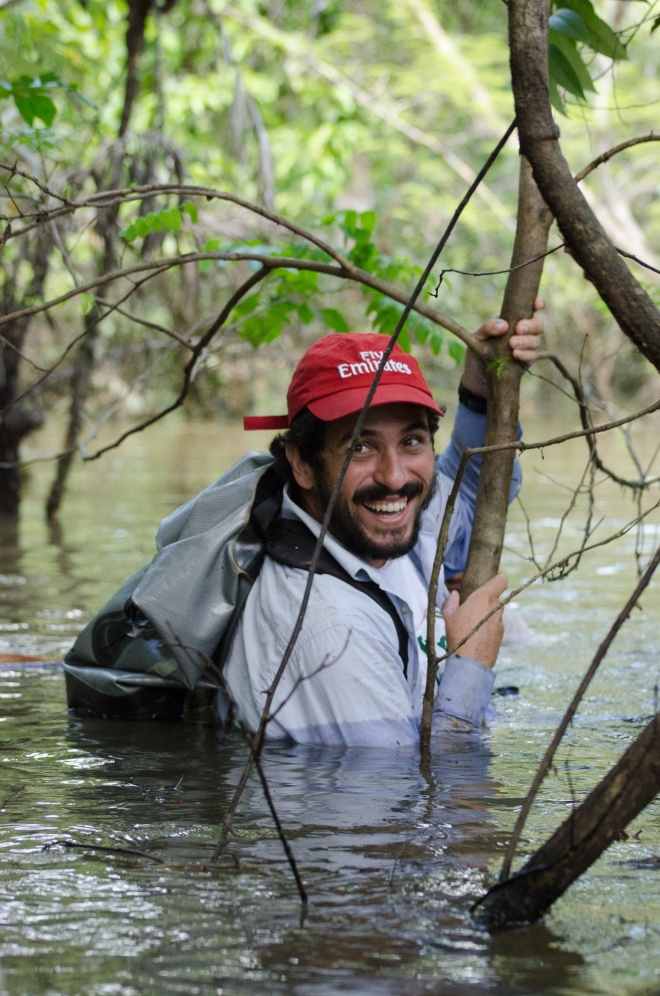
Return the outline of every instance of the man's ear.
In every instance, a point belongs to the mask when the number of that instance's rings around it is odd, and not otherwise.
[[[315,486],[314,472],[311,467],[301,456],[297,446],[292,443],[285,444],[286,457],[290,464],[295,482],[300,489],[304,491],[311,491]]]

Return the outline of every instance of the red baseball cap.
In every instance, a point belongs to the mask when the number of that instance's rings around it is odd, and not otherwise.
[[[331,421],[358,412],[362,409],[390,337],[380,333],[333,333],[320,339],[307,350],[298,363],[287,393],[288,414],[280,416],[251,416],[244,418],[244,429],[286,429],[297,415],[306,407],[322,421]],[[393,403],[409,403],[422,406],[442,416],[445,412],[437,405],[415,359],[396,343],[387,361],[371,403],[372,406]]]

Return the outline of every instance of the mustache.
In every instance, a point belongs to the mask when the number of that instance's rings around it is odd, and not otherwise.
[[[404,499],[411,499],[416,497],[422,493],[424,489],[424,485],[421,481],[407,483],[397,490],[393,491],[384,485],[379,485],[375,484],[358,490],[353,494],[353,501],[360,503],[384,501],[396,497]]]

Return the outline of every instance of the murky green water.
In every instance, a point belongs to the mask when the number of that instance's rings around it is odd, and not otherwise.
[[[520,694],[496,698],[500,717],[487,738],[457,737],[436,745],[430,770],[421,773],[415,753],[269,746],[264,759],[269,781],[311,900],[305,915],[256,780],[244,796],[228,861],[220,868],[207,868],[224,812],[246,758],[242,740],[205,727],[108,723],[68,715],[59,668],[0,666],[0,994],[289,994],[317,996],[340,994],[641,994],[660,994],[660,807],[656,801],[556,905],[543,924],[493,938],[474,929],[468,908],[496,876],[518,808],[560,717],[599,643],[634,586],[635,537],[630,534],[585,556],[579,571],[557,584],[536,585],[517,598],[517,612],[532,630],[529,644],[503,652],[496,686],[517,686]],[[212,479],[250,444],[240,429],[164,425],[76,473],[57,537],[43,525],[39,500],[50,470],[36,463],[19,537],[5,536],[0,571],[0,651],[60,656],[96,607],[152,552],[155,526],[162,516]],[[619,756],[657,706],[659,678],[658,581],[654,581],[609,655],[568,735],[524,832],[521,854],[536,847]],[[525,500],[538,556],[546,555],[571,494],[554,482],[579,476],[582,449],[575,444],[568,453],[527,454]],[[619,488],[599,486],[594,517],[606,517],[595,538],[624,525],[635,512]],[[526,517],[514,509],[505,564],[512,584],[529,575]],[[564,524],[563,554],[579,545],[583,522],[578,508]],[[659,541],[657,512],[642,537],[647,555]],[[91,845],[136,849],[162,861],[95,850]],[[620,441],[610,440],[603,452],[623,468],[625,457]],[[539,423],[526,438],[540,438],[549,428]]]

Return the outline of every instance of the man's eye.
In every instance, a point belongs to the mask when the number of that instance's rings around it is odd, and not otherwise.
[[[364,443],[359,442],[354,445],[352,449],[352,453],[358,455],[366,453],[368,450],[368,446]]]

